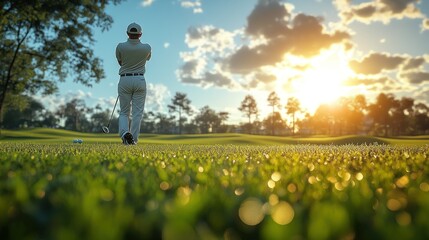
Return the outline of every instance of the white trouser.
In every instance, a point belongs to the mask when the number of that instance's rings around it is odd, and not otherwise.
[[[138,138],[140,131],[141,122],[143,115],[144,108],[146,95],[146,84],[144,76],[122,76],[118,84],[118,92],[120,105],[119,126],[119,136],[122,137],[126,132],[130,132],[133,136],[135,142],[138,143]],[[129,123],[130,113],[132,113],[131,123]]]

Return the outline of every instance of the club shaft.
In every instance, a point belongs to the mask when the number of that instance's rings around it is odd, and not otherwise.
[[[113,115],[119,98],[119,94],[118,96],[115,103],[114,107],[112,111],[111,116],[108,123],[107,128],[109,128]]]

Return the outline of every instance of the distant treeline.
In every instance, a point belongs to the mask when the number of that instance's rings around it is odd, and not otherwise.
[[[196,112],[191,111],[190,101],[185,93],[178,92],[171,100],[168,113],[153,112],[151,111],[145,112],[141,126],[141,132],[146,133],[171,134],[193,134],[237,132],[255,134],[278,135],[336,135],[357,134],[387,136],[410,135],[421,135],[429,133],[429,107],[423,103],[417,103],[414,99],[407,97],[397,98],[391,94],[380,93],[373,102],[367,102],[366,96],[360,95],[340,98],[335,104],[321,104],[312,116],[301,109],[299,100],[295,98],[289,98],[283,108],[276,93],[272,92],[267,99],[268,105],[272,108],[272,112],[260,120],[258,104],[253,96],[247,95],[238,107],[243,114],[244,123],[236,124],[226,124],[229,117],[229,112],[217,112],[209,106],[204,106]],[[93,108],[87,106],[82,99],[74,99],[63,105],[59,105],[55,111],[50,111],[32,97],[26,96],[20,105],[8,106],[2,115],[2,128],[11,129],[33,128],[37,127],[58,128],[84,132],[101,132],[101,126],[106,125],[109,120],[111,109],[102,109],[100,104]],[[113,117],[110,127],[111,132],[118,132],[118,127],[117,117]],[[260,104],[266,107],[266,102]]]

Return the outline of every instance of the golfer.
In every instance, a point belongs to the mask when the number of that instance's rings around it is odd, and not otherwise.
[[[136,23],[131,23],[127,29],[128,41],[118,44],[116,48],[116,57],[120,67],[119,73],[120,77],[118,85],[118,93],[120,105],[119,126],[119,136],[121,137],[123,144],[130,145],[137,144],[140,131],[140,127],[144,109],[146,94],[146,83],[144,75],[146,61],[150,60],[151,56],[151,45],[140,43],[140,38],[142,34],[142,27]],[[130,113],[132,113],[132,118],[130,123]]]

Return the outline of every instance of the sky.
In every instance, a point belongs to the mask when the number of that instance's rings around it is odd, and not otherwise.
[[[59,84],[59,93],[53,96],[39,97],[48,107],[53,108],[74,98],[83,99],[91,108],[100,103],[102,108],[111,110],[116,100],[119,67],[115,55],[116,44],[127,40],[126,27],[134,21],[143,27],[142,42],[150,44],[152,48],[152,59],[146,63],[146,80],[148,88],[145,111],[169,113],[167,107],[176,92],[185,92],[191,101],[192,108],[197,111],[206,105],[218,112],[225,111],[230,112],[229,123],[238,123],[248,121],[237,108],[246,95],[250,94],[256,99],[260,113],[259,120],[263,120],[273,110],[268,106],[267,97],[274,90],[281,99],[282,108],[278,110],[286,117],[284,107],[289,97],[297,97],[303,109],[312,114],[321,103],[334,103],[339,97],[364,94],[370,103],[381,92],[394,94],[397,98],[412,97],[418,102],[429,104],[429,0],[298,0],[292,1],[270,0],[127,0],[118,5],[111,5],[105,10],[114,20],[110,29],[104,32],[94,27],[94,54],[101,59],[106,78],[90,87],[75,83],[71,79]]]

